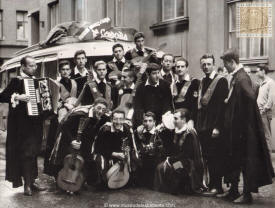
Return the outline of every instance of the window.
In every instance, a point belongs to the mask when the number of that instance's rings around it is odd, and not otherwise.
[[[87,1],[85,0],[74,0],[74,19],[77,21],[82,21],[87,19]]]
[[[59,23],[59,6],[58,2],[56,2],[54,3],[49,5],[49,25],[50,29],[51,29]]]
[[[164,21],[174,19],[181,17],[182,17],[186,14],[184,14],[185,6],[185,1],[187,0],[162,0],[162,21]]]
[[[27,13],[26,11],[18,11],[16,12],[17,28],[17,40],[26,40],[28,39],[27,26],[28,26]]]
[[[3,23],[2,12],[0,9],[0,39],[4,38],[3,37]]]
[[[269,38],[267,37],[263,37],[251,38],[253,37],[247,38],[249,37],[241,38],[237,38],[236,29],[236,11],[237,7],[236,4],[238,3],[234,2],[236,3],[230,3],[228,4],[229,14],[229,37],[228,42],[229,48],[236,48],[239,50],[240,58],[246,59],[250,59],[262,57],[268,57]]]

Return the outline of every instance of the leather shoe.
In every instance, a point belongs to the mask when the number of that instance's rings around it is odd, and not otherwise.
[[[32,191],[30,186],[28,185],[24,185],[24,195],[28,196],[32,196]]]
[[[34,191],[45,191],[46,189],[46,187],[44,187],[37,183],[33,183],[31,187]]]
[[[228,192],[223,196],[221,198],[227,201],[233,201],[240,197],[240,193],[235,191],[234,192],[230,191]]]
[[[214,188],[208,191],[203,192],[202,195],[208,197],[212,197],[219,193],[219,192],[221,192],[216,189]]]
[[[249,192],[249,194],[243,194],[238,198],[233,201],[233,203],[238,204],[252,204],[253,200],[252,196]]]

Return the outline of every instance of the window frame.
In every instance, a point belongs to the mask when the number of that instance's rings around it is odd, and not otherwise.
[[[267,38],[262,37],[255,40],[255,38],[238,38],[237,35],[237,30],[236,28],[232,28],[232,13],[230,7],[234,5],[236,11],[237,3],[244,2],[257,2],[257,0],[228,0],[226,1],[227,5],[227,14],[228,12],[227,19],[228,17],[227,24],[228,24],[227,31],[227,44],[228,48],[230,48],[234,47],[238,49],[240,54],[240,61],[248,65],[250,64],[267,63],[268,63],[269,51],[268,42],[271,41]],[[242,56],[241,49],[242,40],[243,41],[245,41],[245,52],[246,50],[245,56]],[[258,48],[259,55],[253,56],[254,51],[255,52],[254,48],[256,48],[257,41],[259,45]],[[238,42],[234,44],[234,39]],[[234,37],[231,37],[233,33]],[[236,18],[235,21],[237,21]]]
[[[176,16],[177,10],[177,6],[176,1],[179,1],[177,0],[172,0],[174,3],[174,16],[173,18],[165,19],[164,18],[164,14],[165,10],[164,1],[166,0],[161,0],[161,22],[172,21],[170,20],[175,20],[183,18],[187,16],[187,0],[183,0],[183,15],[181,16]]]
[[[3,10],[0,9],[0,28],[1,26],[0,34],[0,40],[2,40],[4,36],[3,27]]]
[[[29,39],[28,34],[28,12],[26,11],[20,10],[16,10],[16,40],[19,41],[28,41],[28,37]],[[18,22],[22,22],[23,24],[23,36],[25,36],[21,39],[19,39],[18,33],[17,29],[18,31]],[[23,21],[19,21],[18,18],[18,14],[20,14],[20,12],[23,16]]]
[[[55,1],[48,4],[48,8],[49,14],[48,12],[49,22],[48,20],[49,31],[53,28],[58,24],[60,23],[60,16],[59,5],[59,1]],[[54,7],[55,15],[55,22],[54,26],[52,23],[53,23],[52,19],[53,21],[52,14],[53,9]]]

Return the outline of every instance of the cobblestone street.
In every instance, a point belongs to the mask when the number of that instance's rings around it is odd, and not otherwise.
[[[88,190],[84,190],[78,195],[69,195],[65,193],[56,191],[55,192],[47,191],[36,193],[31,197],[27,197],[23,195],[23,187],[15,189],[12,188],[10,183],[4,180],[5,163],[4,159],[5,145],[4,141],[5,133],[1,131],[0,156],[0,200],[1,202],[0,207],[7,208],[20,208],[18,207],[31,208],[41,207],[48,208],[64,208],[71,207],[69,208],[108,207],[132,207],[144,207],[146,204],[149,207],[176,207],[195,208],[199,207],[204,208],[219,208],[240,207],[216,198],[209,198],[197,196],[181,195],[177,196],[155,192],[154,191],[138,188],[130,188],[113,191],[105,191],[97,192],[92,186]],[[275,183],[273,185],[262,187],[259,193],[253,195],[254,199],[254,204],[248,207],[262,208],[267,207],[274,207],[275,203],[275,195],[274,197]],[[39,160],[39,167],[40,173],[38,179],[50,189],[54,187],[53,179],[41,173],[43,161],[41,157]],[[272,157],[273,161],[273,166],[275,161],[275,153]]]

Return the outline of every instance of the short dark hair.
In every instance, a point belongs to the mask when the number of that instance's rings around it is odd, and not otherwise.
[[[106,106],[107,107],[108,107],[108,103],[106,99],[101,97],[97,97],[99,98],[96,98],[94,102],[94,106],[98,104],[102,104]]]
[[[82,54],[86,55],[85,56],[85,58],[87,58],[86,53],[84,50],[79,50],[75,52],[74,56],[74,60],[76,60],[77,56],[81,55]]]
[[[149,111],[145,113],[144,112],[143,118],[148,117],[152,117],[154,121],[156,121],[156,117],[154,113],[150,111]]]
[[[63,67],[63,66],[67,65],[71,66],[70,63],[70,61],[68,60],[61,60],[59,63],[59,72]]]
[[[180,108],[176,110],[175,109],[174,115],[176,113],[180,113],[180,117],[183,119],[184,117],[186,120],[187,123],[190,119],[190,113],[188,109],[184,108]]]
[[[112,112],[111,117],[113,120],[114,114],[123,114],[125,118],[125,111],[122,109],[116,109]]]
[[[175,60],[177,61],[174,62],[178,63],[176,62],[181,61],[185,62],[186,67],[190,66],[189,65],[189,64],[188,60],[182,57],[179,58]]]
[[[136,40],[140,38],[145,38],[145,37],[144,33],[140,32],[136,32],[138,33],[135,33],[134,38],[134,42],[138,41]]]
[[[119,47],[121,47],[123,51],[124,49],[123,45],[119,44],[121,43],[116,43],[118,44],[113,45],[112,49],[113,53],[115,49]]]
[[[173,63],[175,60],[174,55],[170,53],[167,53],[163,54],[163,55],[161,59],[161,63],[163,61],[166,56],[171,56],[173,59]]]
[[[146,72],[147,72],[149,76],[153,71],[159,71],[160,70],[160,66],[158,64],[154,63],[149,63],[147,66]]]
[[[261,70],[259,71],[265,71],[265,75],[266,74],[270,72],[269,67],[265,64],[260,64],[256,66]]]
[[[27,64],[27,58],[32,58],[33,59],[35,58],[29,55],[27,55],[23,57],[20,61],[21,66],[26,66]]]
[[[129,77],[130,76],[134,78],[134,83],[136,80],[136,72],[135,74],[134,70],[127,68],[126,68],[122,71],[125,72],[129,73]]]
[[[224,52],[224,53],[220,58],[225,61],[230,61],[234,60],[238,65],[239,63],[239,54],[237,50],[235,49],[228,49],[228,50]]]
[[[200,59],[200,63],[202,59],[206,59],[211,58],[213,61],[213,65],[215,65],[215,58],[213,54],[205,53],[207,54],[204,54]]]

